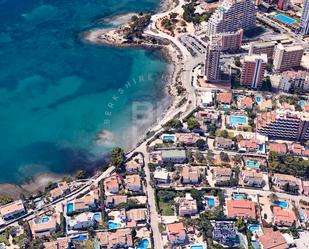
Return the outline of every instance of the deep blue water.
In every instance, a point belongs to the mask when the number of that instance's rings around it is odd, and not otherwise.
[[[5,0],[0,0],[0,154],[0,182],[20,182],[31,176],[44,172],[65,173],[84,167],[90,167],[93,161],[100,159],[113,145],[127,146],[132,143],[132,124],[141,124],[138,120],[145,115],[140,110],[147,107],[150,114],[149,108],[154,108],[157,99],[166,98],[161,78],[168,66],[157,51],[113,48],[84,43],[81,33],[96,27],[109,27],[110,24],[102,22],[102,18],[129,12],[154,11],[159,7],[159,0]],[[98,143],[96,134],[104,129],[103,139]],[[143,128],[137,127],[138,132],[142,132]]]

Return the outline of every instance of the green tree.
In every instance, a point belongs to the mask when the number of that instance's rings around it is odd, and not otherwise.
[[[198,139],[196,143],[196,147],[197,146],[199,150],[203,150],[205,148],[206,142],[204,139]]]
[[[125,154],[123,149],[119,147],[115,147],[115,149],[114,147],[111,153],[111,161],[112,165],[118,168],[123,165],[123,164],[125,160]]]
[[[75,178],[78,179],[85,179],[86,178],[86,174],[84,170],[78,170],[75,174]]]
[[[200,126],[199,122],[197,120],[190,118],[187,122],[188,129],[193,130],[195,128],[199,128]]]

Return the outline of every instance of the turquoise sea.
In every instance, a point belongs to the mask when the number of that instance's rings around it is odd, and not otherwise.
[[[110,27],[111,23],[103,22],[104,18],[129,12],[154,11],[159,7],[159,0],[18,0],[0,0],[0,156],[0,182],[20,183],[32,176],[45,172],[68,173],[80,168],[88,168],[94,166],[112,146],[117,145],[126,147],[132,143],[132,137],[136,132],[131,130],[132,126],[144,122],[138,122],[148,113],[152,119],[156,118],[151,112],[158,100],[167,99],[162,78],[167,69],[167,63],[158,51],[135,49],[114,48],[89,44],[83,41],[81,33],[97,27]],[[137,127],[137,133],[141,133],[150,122],[146,123],[145,127]],[[102,134],[98,142],[98,133]]]

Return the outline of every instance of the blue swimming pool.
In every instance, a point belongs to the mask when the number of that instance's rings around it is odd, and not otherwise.
[[[41,218],[41,223],[48,223],[49,221],[49,217],[45,217]]]
[[[80,241],[84,241],[88,239],[88,236],[86,235],[80,235],[71,239],[73,240]]]
[[[256,100],[257,103],[261,102],[261,97],[260,96],[256,96],[255,100]]]
[[[246,162],[246,166],[251,167],[258,168],[260,165],[260,163],[256,161],[248,160]]]
[[[295,23],[296,21],[296,20],[292,18],[282,14],[279,14],[275,16],[275,18],[282,22],[286,24],[290,24],[288,25]]]
[[[246,124],[247,122],[247,117],[243,116],[230,116],[230,124],[234,126],[239,125]]]
[[[275,204],[280,207],[284,208],[288,208],[288,203],[284,201],[276,201]]]
[[[246,195],[242,193],[237,193],[233,194],[233,199],[236,200],[241,200],[246,199]]]
[[[149,244],[149,240],[147,239],[143,239],[138,246],[137,249],[147,249]]]
[[[259,152],[260,151],[264,151],[264,144],[259,144],[258,147]]]
[[[300,100],[299,103],[299,104],[303,109],[305,107],[306,103],[304,100]]]
[[[215,206],[215,202],[214,198],[207,198],[207,205],[210,207],[214,207]]]
[[[74,210],[74,204],[72,203],[68,203],[67,206],[67,213],[72,213]]]
[[[94,216],[94,218],[98,220],[101,219],[101,214],[99,213],[95,213]]]
[[[191,245],[190,249],[204,249],[204,246],[202,245]]]
[[[162,135],[162,140],[167,141],[175,141],[175,135]]]
[[[119,228],[119,224],[115,222],[111,221],[109,221],[108,224],[108,229],[115,229]]]
[[[251,232],[255,232],[260,230],[260,225],[258,224],[250,224],[249,223],[248,228]]]

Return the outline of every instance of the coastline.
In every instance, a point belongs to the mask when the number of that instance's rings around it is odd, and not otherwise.
[[[145,35],[151,40],[156,39],[156,44],[151,42],[147,43],[136,43],[132,44],[126,43],[116,42],[112,40],[104,39],[98,39],[98,37],[111,31],[115,31],[115,29],[95,29],[82,33],[81,38],[83,41],[98,45],[110,46],[114,47],[150,49],[158,49],[168,62],[168,67],[162,78],[162,83],[167,95],[170,99],[168,106],[156,121],[141,134],[134,138],[134,143],[128,149],[128,153],[133,150],[146,138],[146,134],[160,123],[158,122],[167,116],[168,113],[175,105],[179,100],[175,93],[175,84],[177,81],[177,76],[181,71],[180,65],[181,61],[177,55],[177,50],[168,40],[155,38],[148,35]],[[21,193],[27,194],[31,194],[44,189],[47,184],[52,181],[59,181],[65,176],[64,174],[46,173],[35,175],[30,179],[20,184],[8,183],[0,183],[0,195],[8,195],[18,199]],[[134,15],[134,13],[126,13],[126,14],[110,17],[102,21],[110,20],[112,22],[120,25],[125,24],[130,16]],[[173,7],[177,1],[171,0],[162,0],[157,12],[165,12]]]

